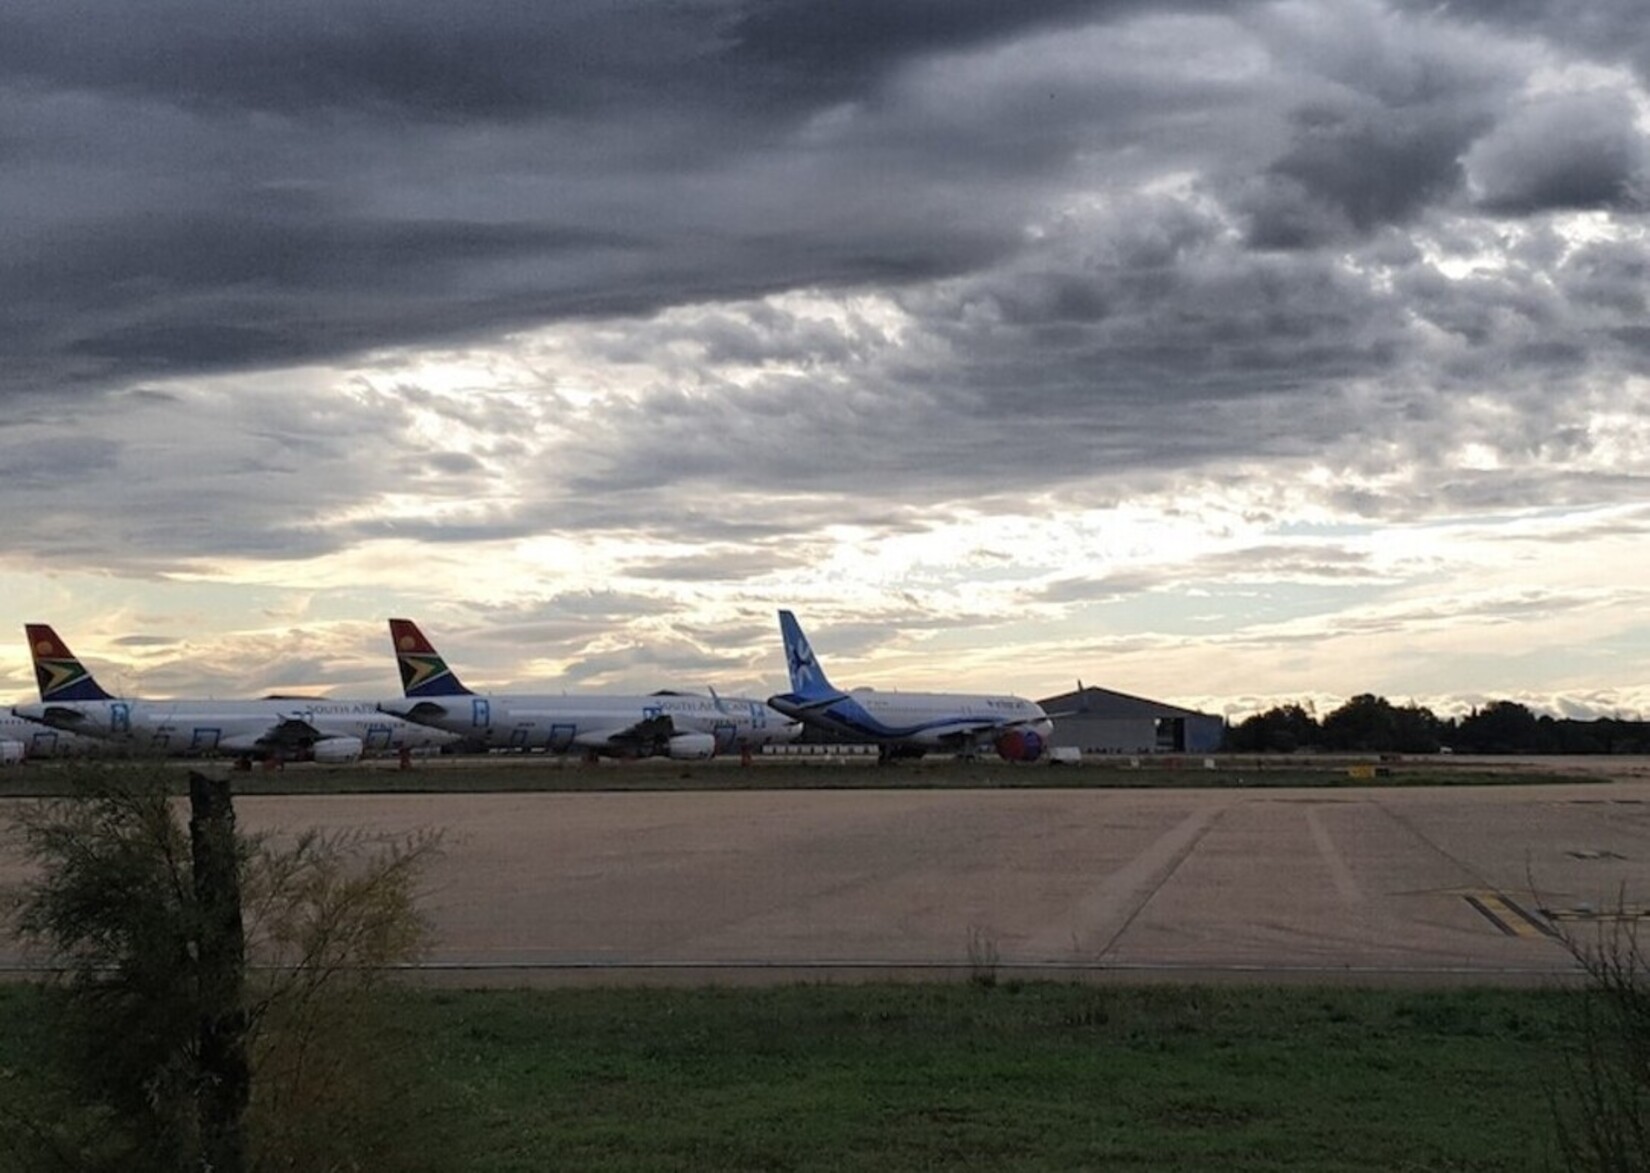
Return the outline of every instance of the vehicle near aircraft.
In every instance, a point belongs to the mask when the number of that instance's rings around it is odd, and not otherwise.
[[[135,752],[172,756],[231,756],[247,763],[256,760],[273,764],[304,760],[333,764],[353,762],[367,754],[428,749],[456,742],[454,735],[399,719],[380,710],[376,700],[287,697],[240,700],[185,699],[155,700],[116,697],[104,690],[48,624],[25,625],[41,698],[40,703],[13,706],[12,714],[56,729],[119,744]]]
[[[0,765],[14,765],[27,761],[95,752],[97,742],[7,712],[0,714]]]
[[[385,711],[461,735],[481,739],[488,747],[631,758],[661,756],[677,759],[702,759],[737,750],[743,757],[765,745],[791,741],[801,732],[801,724],[753,699],[663,691],[645,695],[571,694],[477,694],[465,687],[413,621],[394,617],[388,621],[405,694],[403,701],[384,704]]]
[[[1053,721],[1037,703],[1017,696],[916,692],[879,692],[865,687],[846,692],[831,685],[792,611],[778,611],[792,692],[770,698],[768,703],[779,711],[836,736],[855,741],[870,741],[878,744],[881,763],[941,750],[968,756],[989,749],[1007,761],[1030,762],[1042,757],[1052,737]]]

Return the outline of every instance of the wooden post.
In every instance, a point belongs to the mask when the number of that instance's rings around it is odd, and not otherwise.
[[[196,1098],[204,1168],[216,1173],[241,1173],[246,1167],[244,1118],[250,1097],[250,1072],[246,1052],[247,1013],[244,1000],[245,948],[234,815],[228,778],[213,778],[192,770],[189,776],[191,810],[190,831],[194,893],[198,916],[197,966],[198,1030],[198,1084]]]

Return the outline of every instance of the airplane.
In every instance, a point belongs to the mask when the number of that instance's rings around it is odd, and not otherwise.
[[[137,752],[174,756],[228,755],[247,765],[254,759],[273,765],[299,759],[331,764],[355,762],[365,754],[433,748],[458,741],[453,735],[401,720],[380,711],[377,701],[323,698],[273,697],[254,700],[148,700],[116,697],[104,690],[48,624],[25,624],[42,702],[12,706],[12,715],[59,730],[116,743]]]
[[[646,695],[564,694],[476,694],[464,685],[413,621],[394,617],[388,621],[405,693],[403,701],[381,704],[384,711],[468,737],[479,738],[490,748],[543,749],[555,753],[581,752],[589,759],[604,756],[631,758],[657,756],[693,761],[736,750],[745,758],[763,745],[792,741],[803,727],[757,700],[664,691]]]
[[[792,692],[768,699],[774,709],[840,737],[876,742],[881,763],[945,750],[969,756],[989,747],[1007,761],[1028,762],[1041,758],[1052,737],[1053,721],[1037,703],[1016,696],[902,692],[880,693],[868,688],[843,691],[830,684],[792,611],[778,611]]]
[[[12,765],[31,760],[83,754],[95,752],[97,745],[95,741],[5,712],[0,714],[0,765]]]

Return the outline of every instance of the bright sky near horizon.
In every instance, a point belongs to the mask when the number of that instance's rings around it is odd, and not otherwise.
[[[741,0],[211,3],[26,0],[0,16],[0,598],[0,698],[33,696],[23,622],[50,622],[107,686],[142,695],[391,694],[398,686],[384,619],[414,617],[469,684],[621,688],[704,687],[765,697],[785,684],[774,609],[794,608],[835,683],[1054,693],[1085,682],[1228,714],[1371,691],[1450,714],[1502,697],[1560,714],[1650,716],[1650,27],[1639,0],[1202,2],[1195,0]]]

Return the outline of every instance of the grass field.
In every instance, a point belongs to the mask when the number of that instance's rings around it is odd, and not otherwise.
[[[1559,1168],[1553,1104],[1564,1097],[1581,993],[1559,991],[1137,988],[954,985],[800,986],[755,990],[398,991],[383,1046],[425,1074],[422,1116],[440,1145],[435,1166],[477,1171],[720,1169],[724,1170],[1514,1170]],[[0,986],[0,1080],[13,1100],[51,1046],[39,989]]]
[[[1441,756],[1387,761],[1353,757],[1224,755],[1215,757],[1091,758],[1080,766],[1019,765],[992,759],[957,761],[941,757],[883,767],[863,757],[759,760],[748,768],[731,759],[689,763],[652,760],[592,764],[540,754],[487,756],[420,759],[408,770],[397,769],[393,761],[369,761],[347,766],[299,764],[277,771],[258,769],[234,774],[236,793],[488,792],[539,791],[917,788],[1031,788],[1315,787],[1595,783],[1609,780],[1606,772],[1580,773],[1532,762],[1455,761]],[[87,764],[50,761],[0,773],[0,797],[71,794]],[[174,760],[163,764],[177,773],[181,792],[186,768],[229,770],[226,761],[189,762]],[[105,762],[91,768],[120,770],[122,762]]]

